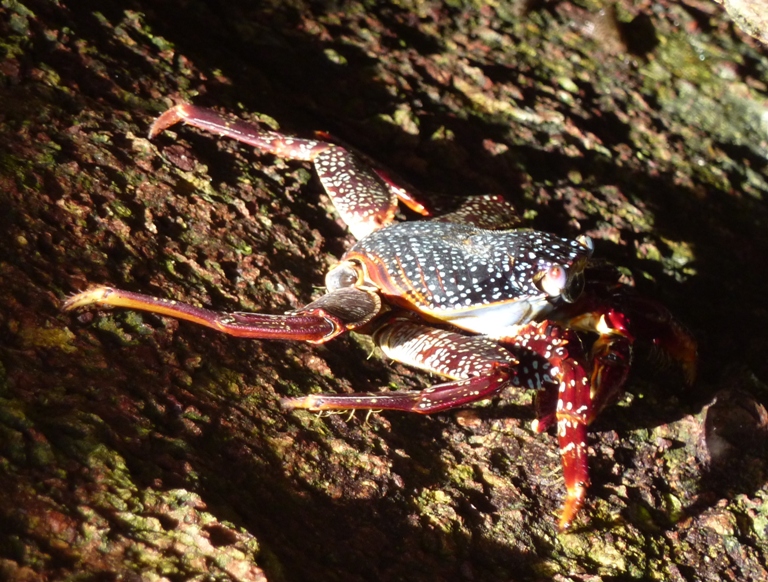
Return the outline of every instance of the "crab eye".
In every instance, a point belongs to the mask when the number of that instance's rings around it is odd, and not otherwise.
[[[561,295],[568,280],[566,269],[562,266],[558,264],[552,264],[551,266],[537,274],[534,278],[534,282],[538,288],[546,293],[551,297],[555,297]]]

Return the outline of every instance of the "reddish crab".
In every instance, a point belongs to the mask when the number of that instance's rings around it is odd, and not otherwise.
[[[493,397],[509,386],[538,390],[536,432],[556,424],[567,496],[558,526],[567,529],[583,503],[589,481],[585,440],[588,425],[619,393],[627,376],[635,335],[646,336],[681,362],[689,382],[694,378],[696,343],[663,306],[632,296],[618,281],[616,270],[591,259],[593,247],[588,237],[569,239],[518,227],[514,211],[502,198],[491,196],[470,198],[458,211],[427,221],[393,223],[398,198],[415,211],[425,214],[424,208],[345,148],[321,141],[294,138],[224,117],[214,111],[182,104],[164,113],[151,127],[150,138],[181,121],[221,136],[230,137],[282,158],[313,162],[321,182],[343,220],[359,240],[326,275],[327,294],[288,314],[220,313],[183,303],[102,286],[75,295],[64,304],[67,310],[94,304],[139,309],[188,320],[238,337],[326,342],[350,330],[370,335],[388,357],[450,379],[421,391],[313,395],[282,400],[285,407],[318,410],[374,409],[432,413]],[[586,351],[580,335],[597,337]]]

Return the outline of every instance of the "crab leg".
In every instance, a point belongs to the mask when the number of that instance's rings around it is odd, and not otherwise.
[[[334,294],[329,294],[296,312],[282,315],[251,313],[222,313],[180,302],[117,289],[101,285],[77,294],[67,300],[63,306],[65,311],[91,305],[116,306],[156,313],[196,323],[236,337],[306,341],[312,343],[323,343],[353,328],[362,321],[370,319],[380,307],[380,302],[365,292],[352,288],[342,290],[342,294],[334,300]],[[341,299],[357,299],[357,309],[352,317],[345,318]]]
[[[544,417],[534,427],[540,431],[556,420],[566,488],[566,499],[559,525],[562,531],[568,528],[583,503],[589,481],[586,450],[587,413],[590,401],[589,382],[581,358],[581,345],[576,335],[548,322],[524,325],[515,335],[498,342],[482,336],[466,336],[457,332],[434,328],[402,319],[395,319],[378,329],[372,336],[387,355],[398,361],[454,379],[420,391],[406,391],[379,393],[320,394],[284,399],[281,403],[287,408],[300,408],[320,411],[366,409],[407,411],[425,414],[437,412],[493,397],[511,384],[519,387],[544,390],[551,395],[555,391],[557,398],[549,400],[554,406],[539,408]]]
[[[491,230],[511,229],[521,225],[522,219],[511,203],[499,195],[488,194],[469,197],[455,211],[435,217],[433,220],[439,222],[452,222],[462,224],[471,224],[478,227]]]
[[[300,408],[314,410],[386,409],[425,414],[438,412],[492,397],[509,385],[510,369],[516,362],[511,353],[493,341],[481,336],[468,337],[459,333],[430,327],[402,319],[396,319],[380,327],[373,335],[374,340],[389,358],[453,379],[453,381],[433,386],[424,390],[400,391],[380,393],[320,394],[284,399],[281,403],[287,408]]]
[[[281,403],[287,408],[305,408],[311,410],[394,410],[430,414],[492,397],[508,385],[510,375],[509,368],[517,362],[510,352],[499,346],[496,342],[480,336],[469,337],[456,332],[430,327],[404,319],[395,319],[379,328],[373,335],[374,340],[387,356],[397,361],[453,379],[452,381],[421,390],[406,390],[391,392],[340,394],[312,394],[295,398],[286,398]]]
[[[312,162],[322,185],[332,201],[338,213],[355,237],[359,239],[393,221],[399,189],[390,188],[386,180],[373,170],[357,156],[343,147],[322,141],[290,137],[277,132],[262,129],[256,125],[223,116],[215,111],[183,103],[172,108],[156,119],[150,129],[149,138],[153,137],[180,121],[220,136],[228,137],[250,145],[264,152],[286,159]],[[401,196],[407,196],[403,190]]]

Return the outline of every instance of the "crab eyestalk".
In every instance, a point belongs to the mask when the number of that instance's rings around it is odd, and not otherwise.
[[[534,276],[534,281],[541,290],[551,297],[557,297],[562,295],[568,280],[566,269],[562,266],[558,264],[554,264]]]
[[[551,298],[559,298],[568,303],[572,303],[577,300],[583,291],[584,285],[583,265],[577,262],[569,269],[557,263],[551,265],[546,269],[534,275],[533,280],[537,287]]]

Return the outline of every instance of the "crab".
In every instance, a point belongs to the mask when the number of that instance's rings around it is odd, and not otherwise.
[[[695,378],[696,341],[664,306],[636,295],[619,281],[618,270],[593,258],[593,243],[587,235],[569,239],[521,226],[513,207],[502,196],[472,196],[456,211],[426,220],[399,222],[394,219],[399,201],[425,217],[429,214],[420,203],[354,151],[328,141],[292,137],[197,106],[182,104],[165,111],[151,126],[150,139],[180,121],[217,135],[234,139],[281,158],[311,162],[337,212],[357,241],[325,276],[326,293],[305,306],[284,314],[222,313],[181,302],[105,286],[92,287],[66,300],[65,311],[91,305],[124,307],[187,320],[237,337],[325,343],[347,332],[367,333],[388,358],[446,378],[445,382],[424,389],[370,393],[316,394],[282,399],[284,408],[318,411],[363,410],[392,410],[432,414],[494,397],[509,387],[536,391],[534,431],[541,432],[554,426],[559,446],[566,492],[558,529],[568,529],[585,501],[588,484],[587,427],[621,392],[630,368],[635,337],[647,338],[680,362],[688,382]]]

